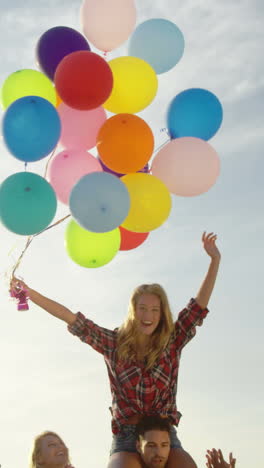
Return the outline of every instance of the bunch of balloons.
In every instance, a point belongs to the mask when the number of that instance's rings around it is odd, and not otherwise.
[[[170,141],[154,155],[154,136],[149,124],[136,114],[151,104],[158,91],[158,75],[168,72],[178,63],[184,53],[184,37],[179,28],[171,21],[158,18],[145,21],[136,27],[136,11],[134,0],[84,0],[81,7],[81,33],[67,26],[59,26],[49,29],[39,38],[36,48],[38,70],[26,69],[15,71],[4,82],[1,91],[1,100],[5,113],[3,119],[3,139],[11,155],[27,164],[35,162],[52,154],[45,178],[25,170],[12,175],[2,182],[0,189],[0,219],[7,229],[21,235],[33,235],[47,228],[55,216],[58,200],[69,207],[72,218],[65,229],[65,249],[72,260],[83,267],[94,268],[106,264],[121,250],[135,249],[146,240],[150,232],[163,224],[170,214],[172,193],[179,196],[196,196],[210,189],[219,175],[220,165],[217,154],[207,141],[216,133],[222,122],[222,107],[217,97],[208,90],[197,88],[185,90],[172,98],[167,111],[167,125]],[[128,55],[106,61],[106,53],[118,47],[129,38]],[[90,44],[104,53],[101,55],[92,51]],[[97,158],[90,153],[91,149],[97,149]]]

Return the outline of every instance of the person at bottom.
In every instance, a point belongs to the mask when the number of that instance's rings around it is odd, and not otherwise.
[[[67,447],[63,441],[55,432],[49,431],[45,431],[35,437],[30,457],[30,461],[29,468],[74,468],[70,463],[69,455],[69,451]]]
[[[177,438],[176,431],[167,418],[163,418],[159,416],[144,416],[136,427],[135,430],[136,446],[137,450],[141,457],[142,463],[145,468],[156,468],[154,467],[162,468],[166,467],[171,447],[176,446],[181,446]]]

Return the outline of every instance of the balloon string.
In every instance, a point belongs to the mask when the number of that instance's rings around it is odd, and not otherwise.
[[[45,167],[44,177],[46,180],[47,175],[48,167],[51,160],[54,155],[55,152],[57,148],[57,144],[51,153],[49,157]]]
[[[171,139],[169,138],[164,141],[166,142],[164,142],[156,148],[154,150],[153,154],[157,153],[160,149],[168,143]]]
[[[164,146],[172,139],[169,138],[164,141],[166,142],[164,142],[156,148],[154,150],[153,155],[155,154]],[[148,172],[151,172],[152,168],[152,166],[150,166]]]
[[[26,245],[17,261],[12,270],[11,278],[12,280],[14,276],[16,271],[19,266],[22,259],[24,255],[24,254],[29,246],[33,239],[33,236],[29,236],[27,239]]]
[[[24,255],[34,238],[39,235],[55,226],[59,224],[72,215],[69,214],[67,215],[43,230],[33,235],[29,236],[28,236],[25,247],[24,248],[22,252],[12,270],[11,278],[13,278],[16,271],[19,266]],[[46,179],[49,164],[56,150],[57,146],[56,146],[51,153],[47,162],[45,168],[44,178]],[[25,172],[27,169],[27,162],[25,162]]]
[[[19,266],[24,255],[26,251],[30,245],[34,238],[48,230],[64,221],[66,219],[72,215],[69,214],[67,215],[56,222],[49,226],[43,230],[35,234],[28,237],[26,243],[26,244],[23,250],[14,267],[13,268],[11,277],[13,278],[15,273],[15,272]]]

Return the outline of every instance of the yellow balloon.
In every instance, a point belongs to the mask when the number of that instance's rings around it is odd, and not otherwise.
[[[98,268],[110,262],[115,256],[118,253],[121,241],[121,237],[119,228],[103,233],[96,233],[88,231],[81,227],[72,219],[68,224],[65,231],[65,247],[69,256],[74,262],[83,267],[90,268]]]
[[[41,72],[33,69],[24,69],[11,73],[13,74],[9,75],[3,84],[1,92],[1,102],[4,109],[5,109],[16,100],[25,96],[38,96],[43,98],[49,101],[52,105],[56,106],[56,91],[53,84],[47,76]]]
[[[145,61],[139,58],[130,56],[125,56],[123,57],[116,58],[108,62],[113,74],[114,83],[111,95],[105,102],[103,106],[104,108],[113,113],[129,113],[133,114],[142,110],[148,106],[156,96],[158,85],[158,78],[153,68]]]
[[[126,186],[129,192],[131,205],[130,210],[127,217],[124,221],[122,225],[125,229],[135,232],[148,232],[157,228],[168,218],[171,208],[171,196],[165,184],[158,178],[150,174],[138,173],[124,175],[121,179]]]

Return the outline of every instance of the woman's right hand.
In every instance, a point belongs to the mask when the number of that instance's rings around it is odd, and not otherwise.
[[[19,279],[14,276],[13,276],[10,281],[10,291],[12,290],[18,292],[22,289],[29,291],[30,289],[26,284],[25,282]]]

